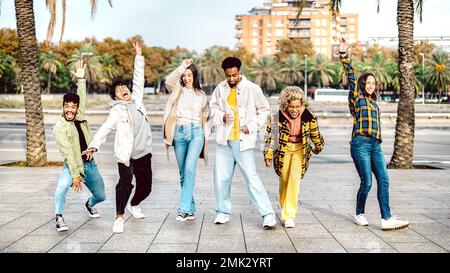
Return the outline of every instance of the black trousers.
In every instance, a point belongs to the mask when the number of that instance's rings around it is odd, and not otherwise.
[[[136,189],[133,197],[130,203],[132,207],[138,205],[149,196],[152,188],[152,175],[151,162],[152,154],[150,153],[138,159],[130,159],[130,167],[118,162],[119,177],[120,176],[118,183],[116,186],[116,214],[124,214],[125,208],[127,204],[133,188],[132,180],[134,175],[136,179]]]

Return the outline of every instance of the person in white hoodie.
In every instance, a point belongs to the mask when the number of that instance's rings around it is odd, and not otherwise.
[[[134,46],[136,53],[134,64],[133,84],[131,92],[127,84],[129,82],[119,79],[114,80],[110,87],[110,96],[114,100],[108,117],[96,133],[88,149],[82,153],[90,154],[99,150],[101,145],[106,141],[108,135],[115,129],[114,155],[118,164],[118,169],[120,178],[116,187],[116,219],[113,226],[113,233],[123,233],[125,207],[129,210],[136,219],[146,218],[141,209],[138,205],[149,196],[152,186],[152,171],[151,167],[152,149],[152,135],[150,126],[148,122],[147,114],[143,104],[144,84],[144,68],[145,64],[140,44],[135,42]],[[132,181],[134,175],[136,179],[136,189],[133,197],[127,207],[127,204],[133,188]]]
[[[214,171],[214,185],[217,204],[215,224],[223,224],[229,221],[231,212],[231,184],[236,164],[238,165],[247,185],[251,201],[257,208],[263,218],[263,229],[274,227],[277,223],[273,209],[267,193],[261,180],[256,171],[254,152],[258,129],[264,126],[271,112],[270,106],[260,87],[248,80],[240,73],[241,61],[234,57],[228,57],[221,63],[227,79],[222,81],[214,90],[210,100],[210,108],[212,121],[216,128],[216,138],[217,144]]]

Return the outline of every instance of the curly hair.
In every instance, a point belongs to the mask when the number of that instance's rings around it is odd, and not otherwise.
[[[287,111],[288,106],[289,102],[299,99],[302,105],[305,103],[305,99],[303,90],[299,87],[295,86],[288,86],[282,90],[279,98],[280,108],[281,110],[286,111]]]

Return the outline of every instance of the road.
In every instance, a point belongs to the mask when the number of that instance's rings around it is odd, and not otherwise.
[[[445,168],[450,167],[450,124],[446,125],[417,125],[415,137],[414,160],[414,164],[432,164]],[[320,130],[324,137],[326,144],[326,148],[319,156],[315,156],[313,160],[318,163],[350,163],[349,146],[351,127],[347,124],[327,124],[320,126]],[[25,153],[26,149],[25,126],[18,124],[6,124],[0,124],[0,161],[4,163],[10,161],[25,160],[26,156]],[[384,140],[382,145],[387,161],[391,158],[393,147],[395,131],[393,125],[383,127],[383,136]],[[51,131],[52,127],[46,125],[46,132],[48,159],[51,161],[61,161],[60,155]],[[108,138],[107,142],[102,148],[102,152],[97,155],[97,160],[106,163],[104,164],[114,163],[113,152],[113,143],[114,137],[112,133]],[[162,141],[161,127],[152,127],[154,140],[153,141],[154,155],[165,155],[166,149]],[[214,135],[212,135],[209,141],[210,142],[209,151],[210,158],[214,159],[215,146]],[[94,134],[99,126],[92,126],[92,130]],[[258,147],[262,147],[261,141]],[[173,158],[173,151],[171,155]]]

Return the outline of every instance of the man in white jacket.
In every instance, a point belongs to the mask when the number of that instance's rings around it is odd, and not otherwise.
[[[226,77],[215,89],[211,97],[210,104],[211,114],[216,130],[216,138],[217,144],[214,172],[214,183],[217,206],[216,210],[217,216],[213,223],[223,224],[229,221],[231,212],[231,199],[230,195],[232,178],[237,163],[245,180],[251,200],[255,205],[263,218],[263,228],[273,228],[276,224],[275,213],[262,182],[256,171],[254,152],[258,129],[264,126],[271,111],[270,106],[260,87],[239,74],[241,62],[237,57],[227,57],[222,64]]]
[[[112,130],[116,130],[114,146],[114,155],[118,164],[118,169],[120,178],[116,187],[116,219],[113,226],[113,233],[123,233],[124,217],[125,206],[130,211],[135,218],[145,218],[145,217],[138,205],[147,198],[151,191],[152,183],[152,171],[151,167],[152,147],[152,135],[150,126],[148,122],[146,111],[143,104],[144,84],[144,58],[141,53],[141,47],[138,42],[134,45],[136,52],[134,67],[132,93],[127,86],[127,82],[122,80],[114,80],[110,88],[110,94],[113,100],[112,106],[109,116],[96,133],[89,147],[84,153],[90,154],[98,150],[105,141]],[[128,206],[127,204],[133,188],[132,182],[133,174],[136,178],[136,189],[133,197]]]

